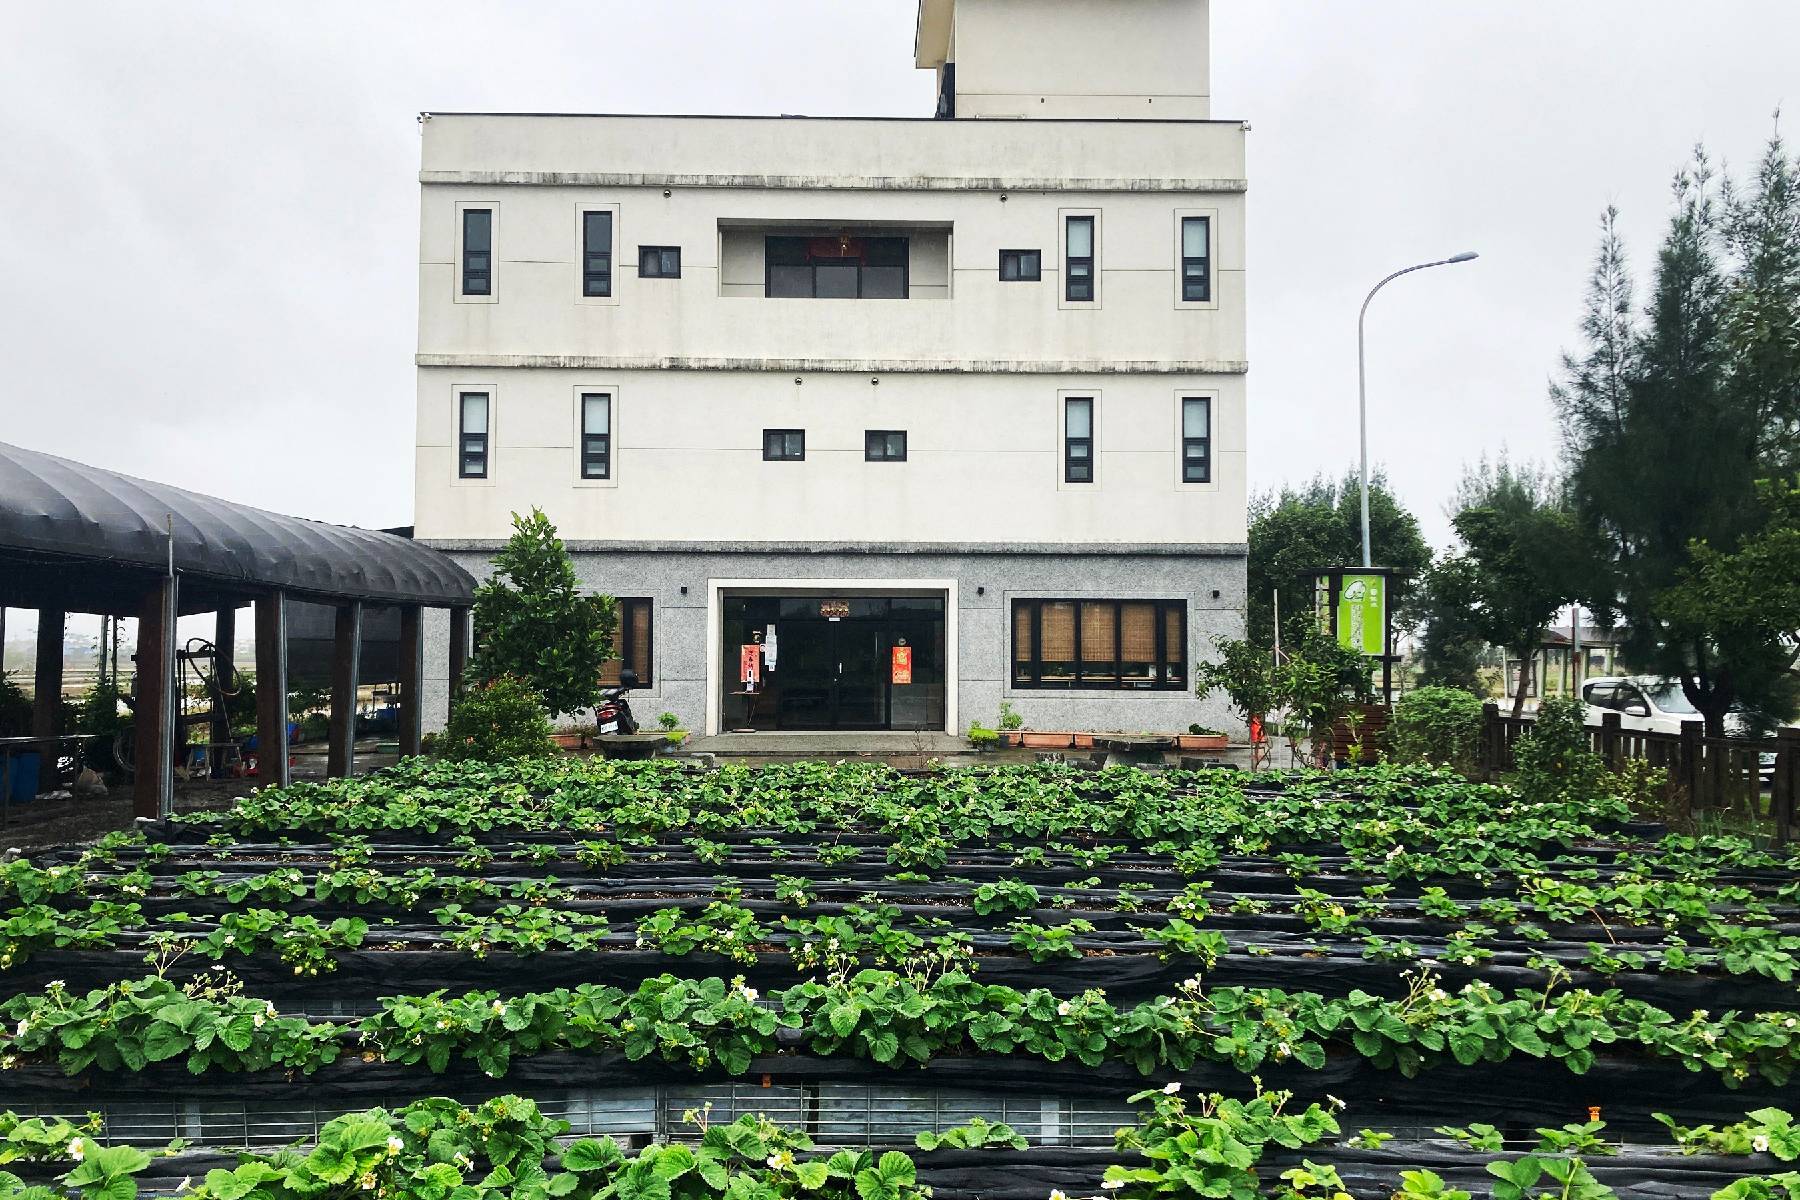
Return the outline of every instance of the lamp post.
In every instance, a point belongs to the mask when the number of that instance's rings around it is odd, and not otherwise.
[[[1375,296],[1387,285],[1402,276],[1427,269],[1472,261],[1479,256],[1476,252],[1466,251],[1445,259],[1416,265],[1394,272],[1383,279],[1371,290],[1363,303],[1358,322],[1359,395],[1362,566],[1372,567],[1369,498],[1369,472],[1367,422],[1365,328],[1367,311]]]

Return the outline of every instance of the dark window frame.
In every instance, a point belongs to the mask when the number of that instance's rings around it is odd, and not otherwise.
[[[487,391],[470,390],[457,392],[458,461],[458,479],[485,479],[489,477],[491,428],[493,420],[492,392]],[[477,396],[482,398],[484,409],[484,431],[470,434],[467,429],[467,399]],[[479,469],[470,469],[471,456],[479,456]]]
[[[493,293],[492,269],[493,265],[494,222],[494,209],[490,207],[464,208],[460,210],[459,246],[461,255],[460,294],[464,296],[491,297]],[[470,249],[471,218],[485,218],[486,226],[483,232],[486,243],[485,249],[475,250]]]
[[[1065,303],[1093,303],[1097,296],[1095,274],[1097,254],[1098,222],[1093,214],[1072,214],[1066,216],[1063,232]],[[1078,224],[1084,224],[1088,230],[1088,254],[1084,256],[1070,255],[1071,233]]]
[[[612,209],[583,209],[582,214],[582,295],[587,298],[610,298],[613,293],[613,279],[615,228],[615,218]],[[604,218],[605,247],[602,251],[595,248],[595,218]]]
[[[762,450],[764,461],[805,461],[806,456],[805,437],[805,430],[792,428],[767,428],[763,429]],[[788,439],[798,436],[799,442],[799,454],[787,453]],[[772,438],[778,435],[784,440],[780,453],[772,453]]]
[[[1213,398],[1206,396],[1183,396],[1180,401],[1181,441],[1181,479],[1184,484],[1211,484],[1211,448],[1213,425]],[[1187,411],[1190,403],[1203,404],[1206,415],[1206,434],[1198,437],[1189,435],[1187,431]]]
[[[1089,485],[1095,482],[1096,472],[1094,460],[1094,426],[1096,411],[1095,398],[1091,396],[1064,396],[1063,401],[1063,483]],[[1075,404],[1086,404],[1088,433],[1084,436],[1074,436],[1069,433],[1069,413]],[[1079,470],[1085,470],[1085,477],[1078,477]]]
[[[1189,624],[1187,599],[1112,599],[1100,597],[1014,598],[1011,608],[1012,625],[1008,631],[1008,686],[1015,690],[1186,691],[1192,665],[1188,656]],[[1121,651],[1124,606],[1128,604],[1152,604],[1156,655],[1153,681],[1146,683],[1125,681]],[[1045,679],[1042,649],[1043,613],[1046,605],[1073,605],[1073,669],[1070,676]],[[1112,605],[1112,654],[1110,678],[1083,661],[1083,605]],[[1178,613],[1178,658],[1171,660],[1168,642],[1168,612]],[[1029,622],[1029,659],[1021,660],[1018,654],[1018,622]],[[1027,667],[1027,678],[1020,679],[1020,665]],[[1168,678],[1171,661],[1176,667],[1173,678]]]
[[[580,473],[583,480],[607,480],[611,479],[612,447],[612,432],[615,414],[612,393],[606,390],[578,393],[580,428]],[[606,433],[592,433],[588,428],[588,400],[595,397],[604,399],[606,408]]]
[[[1211,280],[1212,219],[1208,216],[1183,216],[1180,223],[1180,249],[1182,274],[1180,282],[1182,301],[1186,303],[1210,303],[1212,299]],[[1186,252],[1187,229],[1190,223],[1197,223],[1205,228],[1207,254],[1200,256],[1189,256]]]
[[[615,654],[608,664],[617,663],[617,669],[605,669],[602,673],[602,683],[610,685],[618,682],[618,671],[628,668],[637,670],[639,687],[651,687],[654,683],[655,607],[653,599],[648,597],[617,597],[615,601],[617,622],[614,645]],[[646,612],[644,645],[641,653],[642,670],[633,667],[633,658],[640,658],[637,652],[632,617],[633,611],[641,607]]]
[[[906,430],[865,430],[865,462],[904,462],[908,460],[908,438]],[[887,439],[899,437],[899,450],[897,454],[891,453],[891,444]],[[876,439],[881,439],[880,448],[878,453]]]
[[[819,297],[818,292],[818,262],[796,263],[776,263],[771,244],[776,241],[811,241],[811,239],[791,234],[766,234],[764,238],[765,287],[764,298],[787,299],[868,299],[883,300],[910,299],[910,235],[892,234],[866,234],[866,240],[881,240],[901,243],[902,249],[898,266],[901,272],[900,294],[896,296],[866,296],[865,275],[872,265],[861,261],[857,262],[857,294],[853,297]],[[810,269],[812,279],[812,294],[808,296],[778,296],[774,294],[774,272],[777,267]],[[824,259],[825,264],[842,265],[848,259]],[[894,264],[873,264],[876,269],[894,269]]]
[[[1039,282],[1042,277],[1042,252],[1038,249],[1000,249],[999,254],[998,276],[1001,282]],[[1009,276],[1007,272],[1009,256],[1015,260],[1015,272]],[[1025,274],[1025,265],[1028,260],[1032,268],[1029,274]]]
[[[676,279],[681,278],[681,247],[661,245],[639,245],[638,250],[639,278]],[[651,272],[644,269],[647,257],[652,254],[656,255],[656,269]],[[673,271],[668,269],[671,253],[673,257]]]

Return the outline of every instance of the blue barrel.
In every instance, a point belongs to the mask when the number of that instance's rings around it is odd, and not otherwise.
[[[37,793],[40,769],[40,754],[36,750],[12,754],[10,762],[9,801],[15,804],[26,803],[34,800]]]

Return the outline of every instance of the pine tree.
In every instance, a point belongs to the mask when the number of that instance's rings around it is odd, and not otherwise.
[[[1609,560],[1589,583],[1598,609],[1614,608],[1626,623],[1625,658],[1642,669],[1678,682],[1714,737],[1723,733],[1725,715],[1737,704],[1785,717],[1787,650],[1772,640],[1740,637],[1720,610],[1680,599],[1700,543],[1724,555],[1767,522],[1756,482],[1792,459],[1795,411],[1792,393],[1793,331],[1800,326],[1795,275],[1800,256],[1793,167],[1777,143],[1765,157],[1754,195],[1740,199],[1725,189],[1723,206],[1704,152],[1675,179],[1675,211],[1659,251],[1651,294],[1640,321],[1631,320],[1623,251],[1609,212],[1583,323],[1586,351],[1565,360],[1564,380],[1552,392],[1563,426],[1577,504],[1588,528],[1610,547]]]
[[[1726,187],[1723,232],[1736,268],[1725,298],[1724,335],[1732,351],[1732,385],[1755,414],[1758,460],[1769,477],[1786,478],[1800,471],[1800,172],[1777,129],[1767,145],[1748,195]]]
[[[476,590],[473,617],[477,645],[469,667],[474,680],[486,683],[511,675],[527,682],[543,699],[552,715],[571,714],[594,706],[599,697],[601,668],[612,655],[617,610],[612,597],[580,594],[572,562],[553,525],[541,510],[533,508],[529,516],[513,515],[514,533],[493,562],[493,575]]]

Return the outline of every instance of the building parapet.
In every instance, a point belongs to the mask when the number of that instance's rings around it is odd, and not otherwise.
[[[1157,375],[1245,375],[1249,369],[1248,362],[1227,360],[919,359],[664,356],[450,353],[418,353],[414,363],[421,368],[492,369],[518,368],[573,369],[592,371],[673,371],[887,374],[1008,374],[1076,376]]]
[[[569,171],[517,171],[435,170],[419,172],[420,183],[483,186],[549,186],[595,188],[694,188],[772,190],[854,190],[916,192],[930,191],[1233,194],[1246,193],[1248,182],[1240,178],[1181,177],[914,176],[591,172]]]

